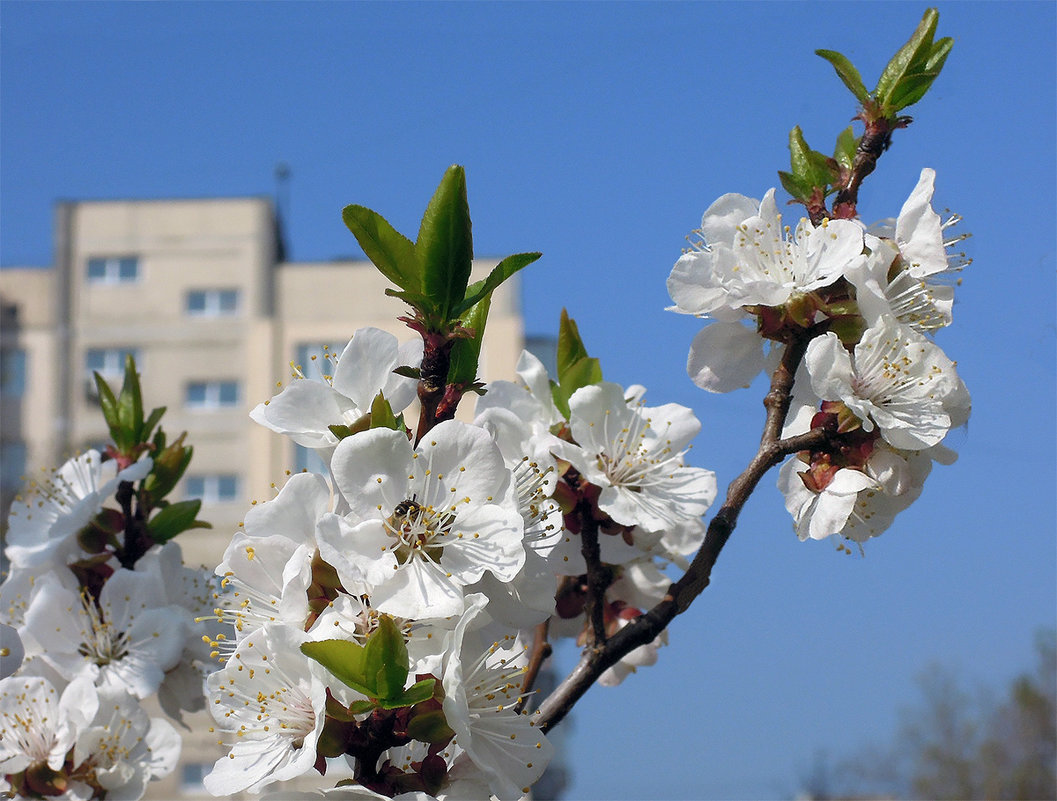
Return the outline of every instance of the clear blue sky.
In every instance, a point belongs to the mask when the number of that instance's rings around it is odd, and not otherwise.
[[[697,323],[666,312],[665,277],[707,205],[725,191],[761,196],[787,165],[787,131],[800,123],[810,143],[825,151],[855,111],[852,98],[813,49],[840,49],[859,66],[868,85],[921,18],[925,4],[683,3],[670,4],[34,3],[0,3],[0,228],[2,265],[51,263],[51,207],[56,199],[271,194],[276,162],[292,167],[289,239],[293,258],[308,261],[358,252],[339,215],[343,204],[368,204],[410,234],[447,164],[466,165],[478,255],[541,250],[545,256],[525,277],[525,312],[530,332],[553,333],[564,304],[610,379],[647,385],[653,403],[674,401],[693,406],[704,423],[692,460],[717,471],[723,486],[740,471],[759,437],[761,388],[716,398],[695,390],[684,373],[685,357]],[[974,262],[959,292],[954,325],[938,337],[974,393],[973,420],[947,441],[962,453],[957,465],[934,470],[922,499],[861,557],[838,555],[829,543],[798,543],[771,477],[750,501],[703,597],[674,626],[660,662],[613,690],[594,688],[576,709],[568,757],[573,773],[572,798],[791,798],[819,751],[838,758],[892,732],[898,708],[915,698],[914,676],[936,659],[997,686],[1032,663],[1032,634],[1055,617],[1055,90],[1054,3],[940,3],[940,32],[957,40],[948,65],[863,190],[860,207],[867,220],[896,214],[924,165],[938,170],[937,204],[962,213]]]

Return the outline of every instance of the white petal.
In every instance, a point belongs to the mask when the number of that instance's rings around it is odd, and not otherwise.
[[[696,385],[710,392],[723,393],[747,387],[764,368],[766,364],[762,338],[757,332],[742,324],[715,322],[701,330],[692,341],[687,364],[687,372]]]
[[[923,277],[945,270],[948,265],[940,216],[930,207],[934,191],[935,170],[924,168],[914,189],[900,211],[895,227],[895,238],[901,253],[908,263],[911,274],[917,277]]]

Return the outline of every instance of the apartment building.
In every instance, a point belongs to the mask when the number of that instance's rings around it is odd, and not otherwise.
[[[313,454],[248,420],[248,412],[291,378],[291,364],[303,365],[306,375],[318,374],[324,353],[340,353],[355,329],[369,325],[384,329],[405,340],[414,334],[395,318],[407,311],[403,303],[384,294],[388,282],[369,262],[348,260],[307,263],[287,262],[272,201],[264,197],[68,202],[55,207],[55,264],[48,268],[6,268],[0,271],[0,377],[3,509],[25,476],[108,439],[91,374],[96,370],[119,387],[126,353],[133,354],[142,377],[145,406],[167,406],[163,425],[171,437],[186,430],[195,455],[177,495],[203,499],[202,516],[215,526],[180,536],[188,562],[215,562],[251,502],[270,499],[287,471],[313,466]],[[524,341],[516,278],[495,293],[481,368],[482,379],[510,378]],[[474,270],[484,274],[497,260],[476,261]]]

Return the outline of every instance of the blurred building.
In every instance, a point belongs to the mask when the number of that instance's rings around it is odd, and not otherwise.
[[[407,312],[404,303],[383,294],[388,282],[369,262],[352,260],[306,263],[287,262],[279,224],[271,198],[228,198],[63,202],[55,209],[54,264],[49,267],[8,267],[0,270],[0,492],[4,521],[10,500],[36,471],[57,465],[86,448],[103,446],[109,440],[92,376],[97,371],[119,390],[126,353],[132,353],[141,375],[145,408],[168,407],[161,423],[171,438],[184,431],[195,450],[191,466],[171,499],[202,498],[201,518],[212,522],[213,529],[189,531],[179,537],[187,564],[215,565],[251,503],[272,499],[290,471],[318,467],[314,454],[249,421],[248,412],[289,380],[295,364],[310,378],[323,375],[357,328],[374,325],[406,341],[415,335],[396,317]],[[479,375],[485,381],[514,377],[514,366],[525,342],[516,276],[494,294]],[[185,734],[181,765],[169,779],[150,785],[147,799],[208,798],[200,781],[222,754],[208,728],[212,719],[204,712],[186,717],[195,737]],[[484,276],[499,260],[476,259],[472,281]],[[553,342],[541,341],[536,347],[553,350]]]
[[[4,510],[24,477],[43,467],[58,465],[72,454],[105,443],[108,437],[92,377],[97,370],[119,390],[126,353],[133,354],[142,379],[145,408],[168,407],[161,424],[172,438],[184,430],[195,450],[191,465],[174,498],[202,498],[202,514],[215,528],[188,532],[180,537],[187,562],[215,564],[250,503],[270,499],[288,471],[313,467],[314,454],[249,421],[248,412],[289,380],[295,363],[310,377],[326,373],[326,354],[339,354],[357,327],[376,326],[406,340],[415,335],[396,319],[407,306],[383,293],[389,283],[369,262],[348,260],[310,263],[287,262],[272,200],[262,197],[69,202],[56,206],[54,264],[49,268],[6,268],[0,271],[0,435]],[[480,372],[483,381],[510,377],[524,341],[517,276],[494,293]],[[498,260],[477,260],[474,279],[491,268]]]

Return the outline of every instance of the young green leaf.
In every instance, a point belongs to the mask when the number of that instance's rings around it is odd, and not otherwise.
[[[422,271],[422,290],[436,305],[443,323],[458,316],[452,313],[464,299],[471,269],[473,256],[471,223],[467,197],[465,171],[461,166],[453,165],[446,171],[423,216],[415,248]]]
[[[140,442],[145,442],[149,440],[155,427],[160,421],[166,410],[166,407],[160,407],[153,410],[144,422],[138,438]]]
[[[789,145],[792,173],[796,177],[798,184],[807,186],[825,188],[836,179],[826,156],[812,149],[808,146],[799,126],[794,126],[789,135]]]
[[[441,709],[435,709],[413,715],[408,722],[407,731],[409,736],[418,741],[433,744],[441,744],[452,738],[455,733],[449,726]]]
[[[794,198],[807,202],[811,196],[812,187],[808,185],[789,172],[779,170],[778,173],[781,184],[787,193]]]
[[[882,73],[873,94],[876,101],[880,105],[885,116],[889,116],[897,111],[891,105],[891,94],[898,83],[908,74],[919,71],[929,60],[931,54],[933,39],[938,22],[939,15],[935,8],[927,9],[920,23],[912,36],[889,61]]]
[[[303,643],[300,647],[302,653],[321,664],[346,685],[369,697],[377,697],[378,693],[374,685],[374,679],[367,676],[365,668],[365,648],[352,641],[334,639]]]
[[[376,692],[371,696],[382,701],[397,697],[402,694],[409,671],[409,660],[408,653],[402,634],[391,617],[383,614],[379,616],[378,627],[371,633],[364,647],[363,671],[368,680],[372,682]]]
[[[476,382],[479,359],[491,301],[491,291],[481,296],[477,303],[469,308],[462,316],[461,324],[464,328],[473,331],[473,336],[456,339],[453,344],[447,380],[448,384],[464,387],[468,387]],[[468,287],[467,294],[481,295],[476,290],[485,283],[480,281]]]
[[[855,135],[852,126],[848,126],[837,138],[834,154],[834,158],[843,169],[847,170],[852,169],[858,144],[858,139]]]
[[[869,94],[858,71],[847,57],[835,51],[821,49],[815,51],[816,54],[830,62],[839,77],[860,103],[865,104],[869,101]]]
[[[377,705],[385,709],[392,709],[411,706],[429,699],[433,696],[436,682],[435,678],[426,678],[417,682],[405,690],[392,697],[378,700]]]
[[[418,263],[414,243],[394,229],[382,216],[370,209],[359,205],[349,205],[344,208],[342,215],[346,225],[354,235],[364,252],[384,276],[404,290],[421,291],[422,287],[421,270]]]
[[[370,428],[385,428],[393,430],[399,430],[398,419],[394,414],[389,403],[379,391],[373,401],[370,412]]]
[[[154,542],[160,544],[167,542],[184,531],[195,528],[211,528],[211,524],[194,519],[201,508],[201,500],[196,499],[183,501],[171,504],[160,510],[147,524],[149,535]]]
[[[567,370],[582,359],[589,356],[580,335],[575,320],[569,317],[567,310],[563,309],[561,315],[557,348],[557,370],[559,383],[564,383],[563,376]]]
[[[938,75],[953,45],[953,39],[945,38],[936,42],[926,62],[922,67],[921,71],[905,75],[895,86],[891,91],[888,103],[892,113],[903,109],[919,101],[927,92]]]
[[[452,317],[461,317],[465,311],[474,306],[510,277],[542,256],[539,252],[515,254],[507,257],[500,262],[496,266],[484,280],[477,282],[467,289],[465,299],[453,310]]]
[[[139,379],[134,360],[131,354],[126,354],[125,368],[123,385],[117,400],[117,416],[122,428],[133,440],[132,445],[139,444],[139,435],[144,423],[142,400]]]
[[[102,411],[106,422],[117,447],[122,450],[122,442],[117,441],[122,429],[118,415],[117,400],[106,381],[98,371],[93,374]]]
[[[184,432],[166,447],[164,434],[160,428],[154,439],[156,447],[151,471],[144,480],[143,488],[149,495],[152,506],[165,497],[182,477],[190,462],[193,454],[193,447],[182,445],[187,434]]]

